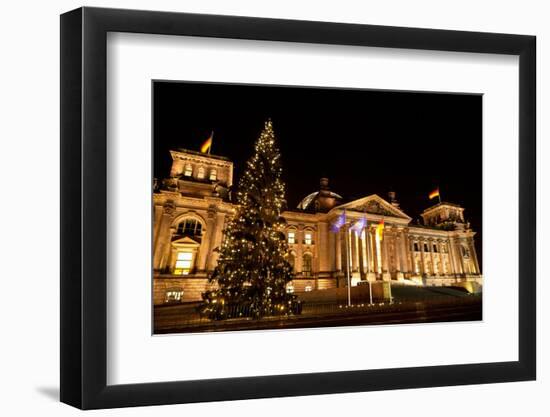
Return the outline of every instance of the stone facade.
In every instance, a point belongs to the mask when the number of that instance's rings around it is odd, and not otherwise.
[[[343,204],[341,196],[329,190],[327,179],[321,179],[320,191],[308,195],[295,210],[282,212],[286,222],[286,232],[289,245],[289,262],[294,265],[295,278],[287,290],[298,293],[346,286],[349,279],[353,287],[363,281],[386,281],[417,285],[457,285],[469,287],[482,285],[482,277],[474,244],[475,233],[464,219],[463,208],[451,203],[441,202],[425,210],[422,214],[423,224],[413,224],[412,219],[401,210],[395,199],[395,193],[389,193],[389,202],[375,194]],[[154,213],[153,246],[154,304],[200,300],[200,294],[208,288],[207,276],[215,267],[218,256],[216,249],[221,245],[224,227],[236,210],[230,200],[230,190],[233,183],[233,163],[226,158],[184,150],[171,151],[173,162],[169,178],[155,184],[153,196]],[[361,219],[366,220],[366,227],[356,234],[350,227]],[[384,225],[383,240],[376,239],[376,227],[383,219]],[[345,222],[336,233],[332,226],[341,218],[344,212]]]

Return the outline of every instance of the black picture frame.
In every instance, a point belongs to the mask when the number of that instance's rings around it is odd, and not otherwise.
[[[61,15],[61,359],[61,401],[82,409],[89,409],[337,393],[534,380],[536,376],[536,146],[535,142],[536,74],[536,38],[531,36],[288,20],[83,7]],[[519,56],[519,330],[519,361],[506,362],[264,376],[107,386],[107,288],[106,257],[107,220],[106,49],[108,32],[121,32],[277,41],[515,55]]]

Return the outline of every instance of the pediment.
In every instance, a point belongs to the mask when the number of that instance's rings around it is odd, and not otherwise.
[[[389,217],[393,217],[410,220],[412,219],[402,211],[377,195],[376,194],[366,197],[338,206],[339,209],[343,209],[365,213],[374,214]]]
[[[200,241],[195,240],[189,237],[190,236],[184,236],[186,237],[178,238],[172,241],[172,244],[178,246],[196,246],[200,245]]]

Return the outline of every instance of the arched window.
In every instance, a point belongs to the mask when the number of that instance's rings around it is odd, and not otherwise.
[[[214,169],[213,168],[210,172],[209,179],[212,181],[216,181],[217,179],[217,171]]]
[[[304,244],[309,245],[313,244],[313,233],[310,231],[305,231],[304,236]]]
[[[304,253],[303,258],[302,272],[304,276],[311,276],[312,272],[312,258],[311,254],[305,254]]]
[[[191,177],[193,172],[193,170],[191,164],[187,164],[185,167],[184,176],[189,177]]]
[[[177,234],[184,236],[202,236],[202,224],[194,218],[188,218],[183,220],[178,224],[177,229]]]
[[[199,167],[197,175],[198,180],[199,179],[204,179],[205,177],[205,171],[204,167]]]
[[[295,254],[294,252],[290,252],[288,256],[288,261],[291,266],[293,271],[295,271]]]

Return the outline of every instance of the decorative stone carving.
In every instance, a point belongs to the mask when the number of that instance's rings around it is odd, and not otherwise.
[[[175,214],[176,208],[175,202],[171,200],[167,200],[164,205],[163,207],[164,209],[164,213],[168,215],[172,216]]]
[[[350,207],[351,210],[386,216],[391,217],[398,217],[403,218],[403,216],[398,212],[389,208],[378,201],[374,200],[370,200],[360,205],[354,207]]]

